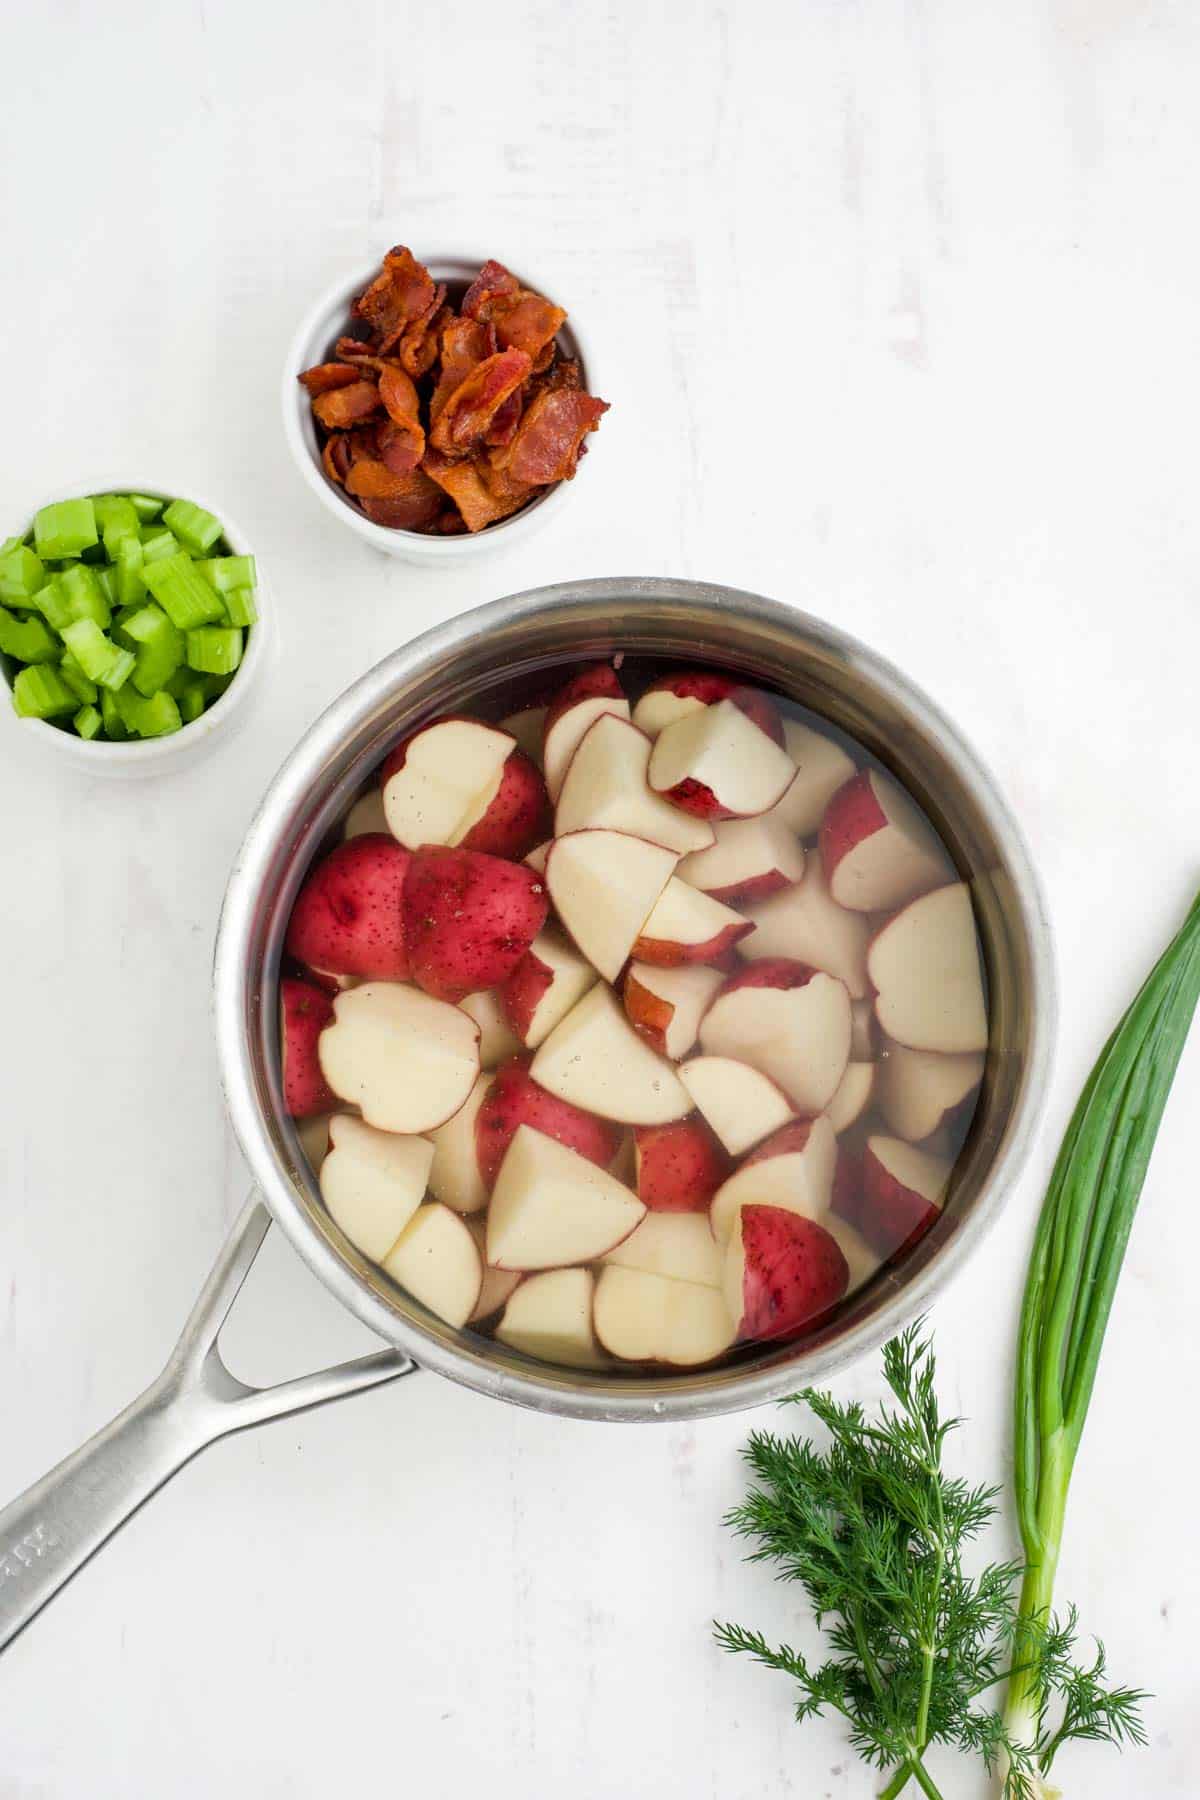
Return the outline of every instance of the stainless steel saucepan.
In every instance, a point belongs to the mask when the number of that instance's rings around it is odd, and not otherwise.
[[[132,1512],[193,1455],[222,1435],[425,1368],[495,1397],[542,1410],[598,1420],[681,1420],[757,1405],[831,1372],[874,1347],[929,1305],[985,1234],[1025,1157],[1044,1090],[1055,1012],[1051,949],[1041,894],[1022,835],[987,771],[957,730],[919,689],[869,649],[801,612],[734,589],[670,580],[606,579],[540,589],[496,602],[424,635],[373,669],[317,720],[276,776],[250,828],[228,883],[215,954],[215,1025],[226,1101],[256,1187],[167,1366],[143,1396],[0,1515],[0,1645],[9,1640]],[[277,979],[286,921],[304,871],[351,799],[400,732],[435,714],[494,702],[507,713],[583,662],[615,653],[726,668],[777,688],[843,727],[892,767],[934,818],[973,886],[990,987],[991,1043],[982,1095],[944,1216],[902,1268],[880,1272],[823,1330],[801,1345],[749,1347],[722,1367],[681,1373],[583,1372],[538,1364],[500,1344],[446,1326],[405,1295],[346,1242],[326,1212],[282,1104],[277,1038]],[[246,1387],[224,1368],[215,1337],[273,1217],[319,1279],[391,1349],[266,1391]]]

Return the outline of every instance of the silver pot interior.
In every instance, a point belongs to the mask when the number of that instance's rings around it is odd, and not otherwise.
[[[577,1416],[630,1419],[695,1416],[752,1405],[792,1390],[874,1346],[923,1310],[983,1233],[1023,1157],[1041,1095],[1054,1014],[1051,956],[1039,889],[1020,833],[991,780],[956,730],[908,680],[869,650],[800,612],[733,590],[686,582],[612,579],[543,589],[484,607],[420,638],[369,672],[317,721],[279,773],[250,830],[230,880],[216,952],[216,1022],[226,1097],[238,1137],[274,1216],[321,1279],[373,1329],[426,1365],[491,1395]],[[795,699],[860,741],[909,788],[934,820],[973,890],[986,965],[992,1040],[981,1097],[941,1222],[898,1268],[881,1270],[822,1330],[798,1344],[746,1348],[721,1367],[701,1371],[591,1374],[537,1364],[489,1339],[442,1325],[350,1246],[329,1218],[282,1104],[277,1029],[277,988],[282,942],[297,887],[352,800],[399,735],[441,712],[477,709],[494,718],[541,700],[579,664],[621,652],[672,666],[694,663],[729,669]]]

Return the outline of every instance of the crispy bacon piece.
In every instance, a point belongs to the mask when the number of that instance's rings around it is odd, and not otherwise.
[[[517,388],[496,411],[491,425],[485,434],[484,441],[489,447],[502,446],[511,442],[519,425],[524,405],[524,388]]]
[[[497,345],[493,328],[469,317],[457,318],[451,316],[441,327],[439,349],[441,364],[437,382],[430,403],[430,419],[436,422],[446,402],[477,365],[496,352]]]
[[[313,401],[313,412],[318,422],[328,430],[341,429],[370,417],[380,409],[379,390],[375,383],[360,378],[347,385],[331,389],[317,396]]]
[[[430,432],[430,440],[434,448],[446,454],[465,454],[482,439],[500,408],[531,374],[530,358],[523,350],[511,349],[498,352],[477,365],[446,401]]]
[[[379,381],[379,397],[390,419],[402,424],[417,421],[419,414],[419,406],[417,392],[412,378],[397,364],[389,362],[383,365]]]
[[[322,451],[322,465],[327,476],[339,485],[343,485],[352,461],[351,451],[347,435],[342,433],[335,433],[328,436]]]
[[[346,491],[361,499],[393,499],[405,497],[409,491],[412,470],[399,474],[391,470],[380,459],[360,457],[354,460],[345,481]]]
[[[464,297],[461,309],[463,316],[486,322],[490,320],[492,303],[497,297],[517,295],[521,292],[520,285],[515,276],[503,265],[493,259],[487,259]]]
[[[572,388],[548,387],[538,393],[527,408],[511,444],[492,454],[496,465],[517,482],[541,485],[573,477],[584,435],[596,429],[609,404]]]
[[[535,363],[549,348],[552,356],[554,339],[567,317],[566,311],[537,294],[523,290],[514,296],[502,296],[493,303],[491,316],[500,346],[522,348]]]
[[[310,395],[314,397],[357,381],[361,378],[358,367],[343,361],[331,361],[313,367],[301,374],[298,378]]]
[[[406,475],[419,466],[425,449],[425,432],[415,418],[401,423],[389,418],[379,426],[377,434],[377,451],[379,459],[393,474],[400,476]]]
[[[378,426],[373,421],[353,427],[347,435],[351,462],[361,458],[376,459],[378,455]]]
[[[438,334],[445,311],[446,287],[443,282],[436,287],[432,302],[424,314],[407,326],[398,343],[397,350],[401,365],[413,377],[424,376],[432,366],[438,354]]]
[[[496,261],[488,260],[463,299],[463,314],[494,325],[499,348],[521,348],[528,354],[536,368],[546,366],[552,358],[554,339],[567,317],[566,311],[540,295],[523,288],[512,273]]]
[[[361,501],[362,509],[372,521],[393,528],[424,532],[430,531],[446,509],[445,493],[418,468],[398,484],[398,490],[389,497],[364,496]]]
[[[495,470],[485,457],[480,456],[469,461],[453,461],[430,449],[426,454],[423,468],[452,498],[470,531],[475,532],[511,514],[527,503],[535,491],[532,487],[514,480],[504,471]]]
[[[416,261],[408,247],[397,246],[387,252],[379,275],[353,304],[352,314],[368,323],[372,336],[372,346],[377,353],[385,353],[399,340],[406,327],[429,311],[435,295],[435,285],[427,269]]]

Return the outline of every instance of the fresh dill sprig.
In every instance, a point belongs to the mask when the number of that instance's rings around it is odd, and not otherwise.
[[[781,1579],[801,1586],[832,1653],[818,1665],[788,1645],[773,1646],[758,1632],[728,1622],[715,1627],[718,1644],[788,1676],[797,1688],[797,1720],[832,1711],[843,1715],[856,1754],[889,1776],[880,1795],[892,1800],[913,1780],[930,1800],[941,1798],[925,1759],[931,1745],[950,1745],[1003,1772],[1006,1800],[1034,1800],[1060,1747],[1074,1738],[1133,1745],[1144,1742],[1138,1690],[1106,1688],[1103,1648],[1088,1665],[1075,1660],[1076,1616],[1018,1620],[1017,1594],[1025,1570],[1021,1562],[992,1563],[970,1574],[963,1556],[996,1514],[997,1490],[945,1474],[943,1446],[960,1421],[939,1415],[932,1344],[918,1324],[885,1345],[882,1366],[895,1403],[870,1420],[862,1407],[809,1388],[789,1402],[805,1405],[827,1432],[828,1445],[756,1431],[743,1452],[757,1483],[725,1522],[752,1545],[748,1560],[774,1563]],[[1013,1742],[1000,1714],[985,1698],[1017,1670],[1030,1670],[1044,1700],[1032,1741]]]

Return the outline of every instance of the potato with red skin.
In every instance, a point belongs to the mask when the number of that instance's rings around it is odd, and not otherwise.
[[[636,1189],[639,1197],[652,1212],[706,1212],[712,1196],[730,1173],[732,1162],[703,1118],[696,1113],[685,1119],[658,1126],[635,1127]]]
[[[285,1107],[290,1117],[297,1118],[338,1110],[338,1101],[322,1074],[318,1057],[318,1042],[321,1032],[334,1018],[331,997],[312,983],[288,976],[280,982],[281,1054]]]
[[[412,980],[431,996],[456,1003],[473,992],[498,986],[511,974],[544,924],[550,904],[543,879],[526,866],[461,848],[428,847],[413,852],[404,891],[404,920]]]
[[[711,704],[686,711],[665,725],[654,740],[646,774],[650,788],[678,808],[709,822],[760,815],[774,809],[796,777],[797,767],[779,741],[746,713],[735,694]]]
[[[622,1128],[549,1093],[530,1077],[531,1056],[516,1057],[498,1069],[476,1115],[475,1127],[477,1156],[481,1179],[489,1192],[493,1186],[505,1154],[519,1127],[525,1125],[560,1143],[606,1170],[621,1147]]]
[[[821,1113],[837,1091],[849,1062],[852,1025],[849,996],[843,982],[796,960],[766,957],[732,974],[716,993],[700,1023],[699,1040],[705,1054],[744,1062],[766,1075],[788,1095],[798,1115]]]
[[[910,796],[890,778],[871,768],[863,769],[837,791],[828,804],[819,832],[821,862],[832,900],[854,911],[871,913],[894,910],[953,879],[954,872],[944,848]]]
[[[543,725],[542,760],[547,787],[552,800],[556,801],[572,757],[590,726],[606,712],[614,712],[625,719],[629,719],[629,703],[614,671],[609,664],[597,664],[579,672],[555,695],[547,709]]]
[[[408,980],[409,963],[405,939],[402,899],[411,854],[388,834],[375,832],[359,835],[338,846],[311,869],[294,903],[285,942],[288,953],[323,976],[347,976],[394,981]]]
[[[541,771],[519,747],[513,750],[504,765],[498,789],[483,815],[462,838],[460,847],[519,861],[536,845],[548,836],[552,828],[552,808]]]
[[[633,945],[631,957],[653,967],[670,968],[719,962],[733,951],[736,945],[755,930],[753,923],[741,917],[729,907],[694,888],[678,877],[672,877],[665,885]]]
[[[774,1206],[749,1204],[742,1208],[726,1256],[723,1287],[726,1304],[737,1325],[738,1338],[762,1341],[784,1337],[817,1324],[840,1301],[849,1284],[849,1265],[833,1235],[813,1220]]]
[[[941,1204],[951,1167],[945,1160],[891,1137],[873,1136],[868,1138],[861,1157],[857,1202],[851,1220],[867,1243],[882,1257],[889,1261],[912,1249],[941,1217]]]
[[[477,747],[462,771],[463,786],[458,806],[431,827],[425,807],[410,817],[411,805],[405,807],[405,822],[393,814],[392,831],[412,848],[436,842],[519,860],[550,832],[552,816],[549,799],[540,770],[502,727],[491,726],[469,715],[447,714],[408,734],[388,753],[379,774],[386,815],[388,783],[406,768],[413,745],[422,739],[436,766],[440,761],[447,776],[449,757],[462,758],[464,739]],[[454,733],[452,727],[475,727],[471,734]],[[485,801],[480,799],[492,782],[496,784]],[[446,740],[449,749],[432,748]],[[473,809],[483,806],[476,817],[471,816]]]
[[[661,726],[655,700],[657,696],[670,696],[681,701],[693,701],[704,707],[728,698],[780,746],[785,743],[783,723],[775,703],[762,691],[746,686],[730,676],[711,671],[676,671],[658,679],[645,690],[635,710],[635,722],[653,737]]]

